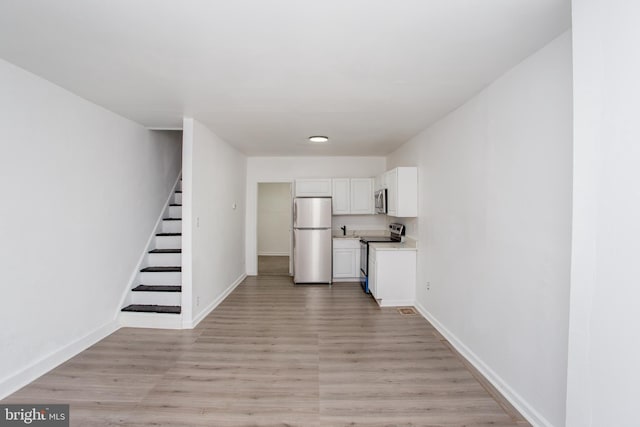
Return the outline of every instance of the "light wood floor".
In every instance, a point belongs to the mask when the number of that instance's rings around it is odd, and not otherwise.
[[[311,286],[294,286],[288,277],[249,277],[194,330],[180,331],[136,329],[125,328],[118,331],[8,398],[2,403],[70,403],[72,426],[256,426],[277,425],[316,426],[394,426],[473,425],[513,426],[529,425],[511,407],[455,354],[441,336],[420,315],[401,315],[396,308],[380,309],[371,298],[362,293],[358,283]]]
[[[262,276],[266,275],[270,275],[289,276],[289,256],[258,256],[258,274]]]

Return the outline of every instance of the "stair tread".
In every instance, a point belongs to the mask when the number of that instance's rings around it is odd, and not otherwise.
[[[163,218],[163,221],[180,221],[183,219],[181,218],[174,217],[170,217],[168,218]]]
[[[147,253],[158,254],[168,254],[181,253],[181,249],[154,249],[152,250]]]
[[[142,285],[142,284],[131,290],[138,292],[181,292],[181,285]]]
[[[152,312],[159,313],[180,314],[181,310],[180,306],[154,305],[132,304],[122,309],[123,312]]]
[[[147,267],[140,270],[142,272],[181,272],[181,267],[179,266],[149,266],[151,267]]]
[[[156,236],[180,236],[183,234],[181,233],[157,233]]]

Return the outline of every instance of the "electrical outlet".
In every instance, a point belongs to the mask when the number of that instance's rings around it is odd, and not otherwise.
[[[431,282],[426,282],[426,290],[429,291],[431,286],[430,283]]]
[[[198,217],[196,217],[196,227],[199,228],[200,222],[200,218]]]
[[[201,297],[197,296],[196,301],[196,306],[199,306],[200,304],[200,298]]]

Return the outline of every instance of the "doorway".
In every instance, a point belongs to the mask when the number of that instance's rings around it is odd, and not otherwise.
[[[257,235],[258,275],[288,275],[292,274],[291,245],[291,238],[292,216],[291,210],[292,202],[291,182],[281,183],[258,183],[257,224]]]

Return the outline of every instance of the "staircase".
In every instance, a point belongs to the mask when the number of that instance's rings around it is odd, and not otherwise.
[[[182,219],[182,193],[180,180],[177,184],[164,212],[161,222],[147,250],[135,280],[135,284],[125,299],[125,307],[121,309],[120,321],[123,326],[174,328],[181,328],[181,283],[182,269],[181,265]]]

